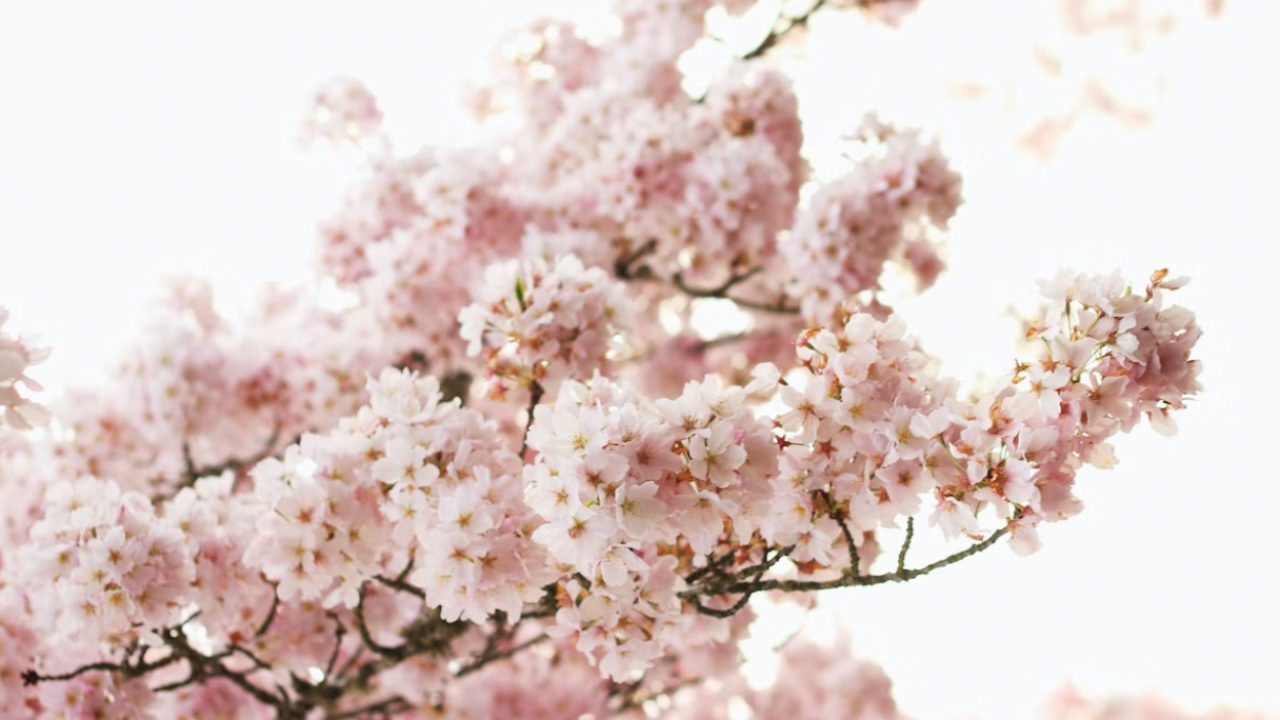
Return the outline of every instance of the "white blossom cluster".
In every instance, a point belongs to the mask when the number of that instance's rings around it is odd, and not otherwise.
[[[528,444],[540,453],[537,462],[525,468],[527,503],[546,522],[532,537],[547,546],[553,558],[587,580],[566,582],[556,633],[577,633],[576,648],[599,661],[602,672],[618,681],[646,668],[687,630],[687,616],[677,594],[684,584],[676,569],[706,558],[731,523],[739,541],[746,543],[765,519],[772,492],[767,478],[776,471],[777,453],[769,426],[754,417],[741,388],[721,389],[713,378],[688,384],[679,399],[649,402],[628,387],[597,376],[589,383],[565,382],[554,404],[536,407]]]
[[[490,373],[500,378],[527,381],[556,381],[566,377],[587,377],[606,365],[615,335],[624,332],[630,325],[630,312],[623,284],[598,267],[586,268],[576,256],[564,255],[551,264],[537,257],[527,262],[513,260],[489,266],[475,301],[460,312],[461,337],[468,342],[468,354],[474,357],[484,352]]]
[[[127,635],[138,625],[146,632],[176,621],[183,606],[190,600],[195,569],[180,527],[156,515],[152,502],[139,492],[122,492],[114,482],[86,477],[53,485],[45,495],[45,516],[32,527],[30,542],[24,546],[18,561],[43,613],[50,613],[59,633],[100,642]]]
[[[389,369],[369,382],[370,403],[328,435],[307,435],[280,460],[266,460],[254,469],[255,492],[267,508],[257,522],[258,534],[246,551],[245,562],[278,583],[280,599],[321,600],[325,606],[357,606],[361,584],[378,575],[394,577],[412,560],[408,582],[424,590],[428,606],[440,608],[445,619],[481,622],[498,610],[518,619],[525,603],[539,600],[542,586],[551,581],[543,549],[531,540],[520,477],[520,462],[491,423],[456,401],[442,402],[437,379]]]

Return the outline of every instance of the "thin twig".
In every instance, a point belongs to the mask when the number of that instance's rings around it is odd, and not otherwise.
[[[906,556],[913,538],[914,528],[914,518],[908,516],[905,541],[901,547],[898,558],[897,571],[900,574],[904,572]]]
[[[265,442],[262,450],[247,458],[233,458],[218,464],[198,467],[194,464],[189,442],[185,440],[182,444],[182,453],[184,468],[182,481],[170,489],[170,491],[156,499],[165,499],[173,497],[184,488],[193,486],[199,478],[218,476],[228,471],[237,471],[245,467],[255,465],[270,456],[280,437],[280,431],[277,427]]]
[[[775,46],[783,39],[793,31],[806,25],[811,17],[826,4],[826,0],[817,0],[808,10],[797,16],[786,17],[781,14],[775,22],[775,26],[765,38],[752,50],[741,56],[741,60],[751,60],[762,56]]]
[[[702,604],[699,598],[695,596],[692,600],[695,609],[702,614],[720,618],[729,618],[737,614],[750,600],[755,591],[748,589],[742,595],[730,608],[724,609],[710,608]],[[772,560],[768,557],[769,551],[767,547],[761,562],[753,568],[755,581],[758,583],[765,573],[785,555],[790,553],[790,549],[778,551]]]
[[[528,415],[524,431],[521,448],[519,456],[523,459],[528,447],[528,435],[534,421],[534,411],[544,394],[544,390],[540,383],[534,380],[530,389],[531,393],[527,413]]]
[[[261,637],[267,633],[277,613],[279,602],[278,592],[273,590],[272,604],[267,615],[255,634],[255,637]]]
[[[341,649],[343,640],[347,632],[345,626],[334,612],[330,614],[335,623],[335,642],[333,651],[325,668],[323,677],[327,680],[331,676]]]
[[[386,586],[401,592],[405,592],[421,599],[425,599],[425,592],[418,588],[405,582],[402,576],[394,579],[390,579],[380,575],[374,576],[374,580]]]
[[[358,593],[358,602],[354,611],[360,636],[365,645],[374,652],[385,657],[399,660],[405,658],[405,646],[394,647],[384,646],[373,640],[366,623],[363,612],[367,582],[361,584]]]
[[[461,668],[455,673],[455,677],[463,677],[480,669],[493,662],[510,657],[534,645],[550,639],[546,634],[540,634],[530,639],[504,651],[481,656],[471,663]]]
[[[844,587],[877,585],[892,582],[905,582],[928,574],[943,567],[953,564],[987,549],[1008,532],[1007,528],[999,528],[990,537],[967,548],[921,568],[886,574],[854,577],[850,574],[826,581],[812,581],[776,579],[760,581],[739,580],[723,586],[713,582],[700,585],[681,593],[681,597],[690,598],[700,596],[781,590],[787,592],[801,592],[832,589]]]
[[[360,708],[326,716],[326,720],[345,720],[359,717],[366,714],[373,715],[377,714],[386,717],[392,714],[397,714],[412,709],[412,705],[404,698],[400,696],[395,696]]]
[[[684,280],[682,273],[678,272],[672,277],[673,284],[687,294],[698,298],[728,298],[727,293],[733,287],[749,279],[763,270],[763,266],[757,266],[743,273],[733,275],[716,287],[707,289],[699,289],[688,285]]]
[[[786,296],[782,296],[775,304],[762,303],[733,297],[728,294],[728,290],[764,270],[758,266],[743,273],[734,275],[715,288],[703,289],[690,286],[685,281],[681,273],[676,273],[671,280],[672,284],[687,295],[697,298],[713,298],[729,300],[740,306],[767,312],[783,314],[799,314],[800,308],[786,305]]]
[[[838,524],[845,539],[849,555],[849,567],[847,571],[850,576],[856,579],[861,577],[860,564],[860,559],[854,539],[845,519],[843,516],[833,516]]]

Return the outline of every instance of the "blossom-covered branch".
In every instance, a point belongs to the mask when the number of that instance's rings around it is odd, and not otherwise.
[[[764,53],[826,3],[789,18],[696,100],[683,91],[677,59],[702,37],[710,0],[617,0],[615,34],[604,41],[571,24],[543,20],[519,36],[475,101],[481,122],[501,111],[519,128],[491,146],[398,152],[383,133],[376,99],[353,79],[321,88],[309,135],[356,147],[368,172],[321,231],[321,272],[351,297],[346,309],[324,309],[315,295],[271,289],[246,319],[219,315],[206,283],[174,282],[108,389],[69,391],[55,433],[3,436],[0,479],[15,502],[0,505],[0,709],[21,720],[76,717],[407,718],[726,717],[732,702],[749,702],[756,718],[806,717],[787,708],[812,706],[818,717],[894,718],[897,712],[879,668],[796,641],[783,650],[783,683],[765,692],[744,684],[739,646],[754,619],[753,597],[912,581],[1003,543],[1024,556],[1039,548],[1038,525],[1078,515],[1077,472],[1116,464],[1112,439],[1146,419],[1161,433],[1199,389],[1195,315],[1165,300],[1186,282],[1159,270],[1138,290],[1117,276],[1065,273],[1042,287],[1045,305],[1024,328],[1033,349],[985,392],[963,399],[894,313],[880,278],[896,262],[927,288],[943,269],[938,240],[961,203],[961,178],[925,134],[867,118],[853,132],[847,172],[799,199],[810,177],[795,93]],[[43,416],[16,388],[44,352],[0,334],[0,401],[9,424],[23,429]],[[946,540],[967,539],[938,560],[908,567],[908,552],[924,519]],[[729,307],[735,327],[705,332],[705,310]],[[906,527],[903,543],[883,558],[882,535]]]

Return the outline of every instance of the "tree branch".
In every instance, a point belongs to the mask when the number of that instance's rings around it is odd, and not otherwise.
[[[404,645],[393,647],[384,646],[373,640],[367,626],[363,612],[367,583],[362,583],[358,591],[358,602],[354,610],[359,633],[362,640],[369,649],[382,656],[401,661],[406,655],[406,649]]]
[[[838,578],[822,581],[788,580],[784,579],[758,580],[745,580],[743,574],[736,575],[727,583],[714,581],[697,585],[681,593],[682,598],[693,599],[702,596],[708,596],[777,590],[788,592],[802,592],[833,589],[845,587],[878,585],[893,582],[906,582],[925,575],[981,552],[992,546],[1001,537],[1007,533],[1007,528],[999,528],[990,537],[967,548],[921,568],[910,570],[903,569],[892,573],[855,577],[852,572],[847,571]]]
[[[712,298],[729,300],[740,306],[767,312],[783,314],[799,314],[800,308],[787,306],[784,294],[775,305],[736,298],[729,295],[727,291],[764,270],[758,266],[743,273],[733,275],[716,288],[702,289],[690,286],[686,283],[681,273],[676,273],[671,280],[672,284],[687,295],[697,298]]]
[[[404,698],[400,696],[395,696],[360,708],[335,714],[329,714],[325,716],[326,720],[347,720],[367,715],[380,715],[384,717],[412,710],[412,705]]]
[[[788,35],[799,28],[803,28],[814,14],[824,7],[826,0],[818,0],[812,4],[808,10],[797,16],[785,16],[780,11],[774,26],[766,37],[754,48],[740,57],[745,61],[755,59],[764,55]]]
[[[471,663],[459,669],[455,676],[460,678],[479,670],[490,663],[510,657],[532,646],[550,639],[544,632],[531,639],[503,651],[483,655]]]
[[[411,559],[406,567],[396,578],[392,579],[387,578],[381,575],[374,576],[374,580],[386,586],[401,592],[405,592],[421,599],[425,599],[425,592],[422,590],[406,582],[405,579],[413,566],[414,561]]]
[[[522,441],[519,457],[523,460],[528,446],[528,435],[531,427],[534,421],[534,410],[543,396],[544,390],[540,383],[534,380],[530,389],[531,391],[530,400],[527,411],[527,419]]]
[[[898,555],[897,572],[900,574],[904,572],[905,562],[906,556],[913,538],[914,528],[914,518],[909,516],[907,520],[906,537]]]
[[[713,298],[730,300],[740,306],[766,312],[785,314],[799,314],[800,308],[787,306],[785,295],[781,296],[776,303],[764,303],[735,298],[728,295],[730,289],[763,271],[763,267],[758,266],[732,276],[715,288],[706,289],[693,287],[687,284],[682,274],[678,272],[668,280],[664,280],[656,275],[647,264],[636,269],[635,264],[655,250],[657,246],[656,240],[650,240],[636,250],[615,260],[614,271],[617,278],[625,280],[653,280],[661,282],[668,282],[689,296],[697,298]]]
[[[277,427],[266,441],[262,450],[247,458],[230,459],[220,464],[196,467],[191,454],[189,441],[183,441],[182,450],[184,469],[182,481],[172,488],[170,492],[156,499],[164,499],[171,498],[184,488],[193,486],[198,479],[205,477],[218,476],[228,471],[237,471],[242,468],[254,465],[270,456],[276,444],[279,440],[280,431]]]
[[[254,637],[261,637],[267,633],[277,613],[279,602],[278,592],[273,589],[272,604],[266,616],[256,632]]]

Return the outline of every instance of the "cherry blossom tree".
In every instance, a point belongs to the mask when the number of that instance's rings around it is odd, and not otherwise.
[[[768,57],[819,12],[843,10],[891,20],[910,2],[820,2],[777,18],[769,32],[705,89],[689,89],[678,61],[706,32],[707,13],[742,14],[752,2],[616,0],[611,25],[590,28],[546,19],[512,37],[471,102],[489,141],[471,148],[396,149],[384,133],[378,101],[358,80],[338,79],[317,91],[306,134],[360,156],[366,173],[320,230],[318,271],[346,294],[338,306],[307,290],[269,290],[252,316],[236,320],[215,312],[211,287],[193,278],[175,281],[108,387],[74,390],[48,410],[28,396],[40,388],[26,373],[49,353],[30,339],[0,334],[4,556],[0,556],[0,708],[12,718],[832,718],[898,718],[886,673],[851,653],[847,638],[828,648],[798,638],[781,649],[778,680],[763,690],[745,681],[739,642],[752,630],[754,598],[806,599],[823,590],[909,582],[999,546],[1027,556],[1041,548],[1037,527],[1079,515],[1076,478],[1115,465],[1114,437],[1145,422],[1162,435],[1176,432],[1175,413],[1200,391],[1196,316],[1170,299],[1188,281],[1161,269],[1142,280],[1064,272],[1039,284],[1043,302],[1022,321],[1023,354],[983,387],[948,378],[892,309],[884,273],[905,273],[924,292],[945,269],[943,234],[963,200],[961,178],[929,135],[869,117],[850,126],[847,174],[821,185],[811,181],[795,92]],[[1099,705],[1065,692],[1050,709],[1053,719],[1176,717],[1157,701]],[[921,558],[910,553],[914,536],[927,531],[954,542],[950,554]],[[710,309],[721,328],[707,333],[695,319]]]

